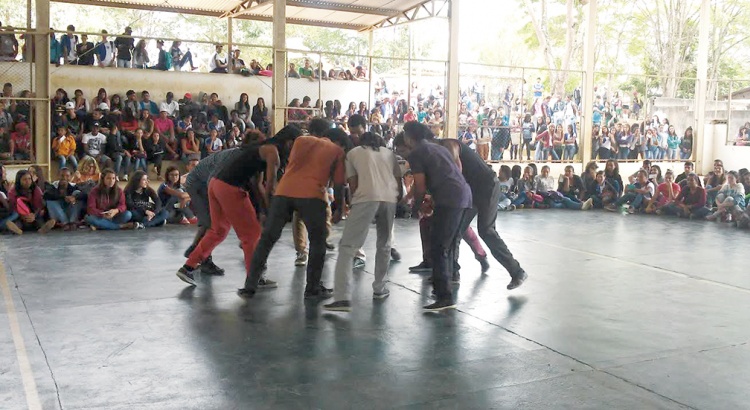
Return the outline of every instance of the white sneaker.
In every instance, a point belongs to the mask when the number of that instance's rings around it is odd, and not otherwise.
[[[122,180],[124,181],[128,181],[128,177],[127,173],[123,175]]]
[[[308,259],[308,255],[305,253],[298,253],[296,258],[295,261],[295,266],[305,266],[307,263]]]

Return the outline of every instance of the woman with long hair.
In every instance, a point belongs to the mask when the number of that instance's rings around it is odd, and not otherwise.
[[[102,175],[97,186],[89,193],[87,203],[87,215],[85,219],[90,226],[92,230],[108,230],[133,229],[138,226],[134,223],[130,222],[132,216],[126,207],[125,197],[123,192],[117,185],[117,177],[112,169],[105,169],[102,173]]]
[[[611,184],[615,189],[617,198],[623,193],[624,187],[622,178],[620,174],[619,163],[614,159],[610,159],[606,161],[605,170],[605,180]]]
[[[142,129],[144,133],[144,138],[150,138],[155,131],[156,130],[152,116],[148,109],[141,110],[141,120],[139,124],[140,129]]]
[[[181,139],[181,144],[182,160],[186,163],[193,159],[201,160],[201,145],[198,139],[195,135],[195,131],[191,128],[187,130],[185,138]]]
[[[130,148],[131,155],[133,159],[133,170],[142,170],[146,173],[148,169],[147,162],[147,153],[144,147],[144,131],[141,129],[136,129]]]
[[[107,92],[104,88],[100,88],[97,93],[97,94],[92,100],[90,105],[94,110],[99,108],[102,103],[106,104],[107,106],[111,108],[110,104],[110,100],[108,96]]]
[[[43,192],[33,181],[32,174],[26,170],[19,170],[16,175],[15,183],[10,190],[8,194],[8,202],[10,206],[11,214],[6,220],[5,226],[8,230],[17,235],[23,234],[23,231],[36,230],[40,233],[45,233],[52,229],[55,224],[55,220],[44,222],[44,215]]]
[[[352,115],[357,114],[357,107],[355,102],[351,101],[348,106],[348,108],[345,114],[347,117],[351,117]]]
[[[161,172],[162,163],[166,150],[166,143],[158,131],[154,131],[149,138],[144,138],[142,141],[143,147],[146,153],[146,159],[148,163],[152,163],[154,166],[154,170],[157,177],[157,180],[162,181]]]
[[[238,114],[241,119],[247,124],[250,120],[252,110],[249,102],[249,98],[247,93],[241,93],[239,101],[235,105],[235,110]]]
[[[149,186],[149,182],[147,174],[141,171],[136,171],[128,183],[124,190],[126,205],[127,209],[131,212],[133,222],[137,223],[137,229],[162,226],[165,224],[168,217],[168,212],[162,206],[161,200],[154,189]]]
[[[332,114],[331,114],[333,119],[337,119],[341,117],[342,113],[342,105],[340,101],[341,100],[334,100],[333,103],[333,109]]]
[[[738,174],[734,171],[729,171],[726,175],[726,182],[718,192],[715,199],[716,211],[705,218],[710,221],[720,220],[725,217],[728,222],[738,220],[745,208],[745,193],[744,186],[740,183]]]
[[[693,143],[693,127],[688,127],[685,131],[684,135],[679,146],[680,154],[680,158],[683,160],[688,160],[692,157]]]
[[[256,128],[265,134],[268,134],[270,123],[268,115],[268,109],[263,98],[258,98],[255,106],[253,106],[252,111],[251,119]]]
[[[165,182],[161,184],[157,191],[157,194],[164,208],[168,214],[167,222],[171,224],[197,224],[198,220],[190,208],[190,197],[183,187],[180,171],[177,167],[171,166],[166,169],[166,175]]]
[[[146,47],[146,41],[142,39],[137,44],[133,52],[133,64],[134,68],[141,69],[145,69],[150,61]]]

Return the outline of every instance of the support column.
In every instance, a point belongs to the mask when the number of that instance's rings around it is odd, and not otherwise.
[[[273,100],[272,106],[273,114],[273,132],[274,134],[283,128],[285,124],[286,88],[286,48],[285,35],[286,17],[285,0],[274,0],[273,19],[273,82],[272,96]]]
[[[34,144],[36,163],[45,166],[49,176],[50,158],[50,92],[49,70],[50,64],[50,38],[48,33],[50,25],[50,0],[36,0],[36,26],[35,31],[43,34],[34,35],[34,55],[35,59],[34,96],[45,101],[36,101],[32,103],[33,111],[33,120]]]
[[[699,173],[705,173],[711,169],[705,167],[712,165],[713,146],[707,147],[706,140],[706,127],[705,116],[708,79],[708,57],[709,41],[710,7],[709,0],[702,0],[700,12],[699,25],[699,40],[697,54],[697,78],[695,96],[695,118],[693,154],[695,158],[695,170]]]
[[[580,128],[578,136],[579,147],[581,162],[581,173],[583,173],[586,163],[592,158],[593,148],[591,138],[593,125],[592,121],[594,96],[595,60],[595,52],[597,28],[597,0],[589,0],[586,9],[587,25],[584,46],[584,83],[582,87],[582,102],[580,124]]]
[[[458,57],[459,39],[458,35],[459,31],[459,6],[460,0],[450,0],[449,17],[449,42],[448,65],[448,77],[446,93],[444,138],[457,138],[458,126],[459,83],[459,66]]]
[[[368,99],[368,107],[374,108],[376,101],[374,97],[373,82],[373,56],[374,34],[374,30],[372,29],[368,31],[368,69],[369,88]]]
[[[233,17],[227,17],[227,51],[228,59],[227,59],[229,70],[230,75],[234,70],[234,64],[232,63],[233,57]]]

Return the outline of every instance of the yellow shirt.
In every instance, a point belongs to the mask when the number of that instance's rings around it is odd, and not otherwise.
[[[53,141],[53,148],[58,156],[63,156],[67,157],[71,155],[75,154],[76,146],[76,142],[74,137],[68,135],[61,141],[59,137],[56,137]]]

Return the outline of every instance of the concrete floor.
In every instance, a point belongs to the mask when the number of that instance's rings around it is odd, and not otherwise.
[[[407,267],[420,262],[417,222],[397,220],[397,245],[405,259],[391,266],[391,297],[380,302],[371,300],[372,258],[364,272],[355,273],[354,311],[350,314],[327,314],[317,305],[303,300],[304,270],[294,268],[290,233],[286,233],[272,254],[268,270],[281,286],[245,303],[233,293],[243,282],[241,254],[233,235],[215,253],[215,260],[228,271],[224,278],[204,278],[197,289],[186,288],[174,275],[193,232],[190,227],[170,227],[146,231],[55,233],[46,236],[0,237],[0,253],[6,274],[0,273],[4,302],[0,315],[0,409],[42,408],[47,409],[336,409],[340,408],[517,409],[737,409],[750,407],[750,279],[744,258],[748,233],[715,224],[641,216],[549,210],[501,214],[498,227],[531,277],[523,287],[510,293],[504,289],[509,278],[494,260],[489,274],[482,277],[468,249],[463,250],[459,310],[438,314],[422,314],[430,289],[421,276],[408,273]],[[332,283],[333,252],[325,270],[328,285]],[[364,249],[372,256],[373,236]]]

